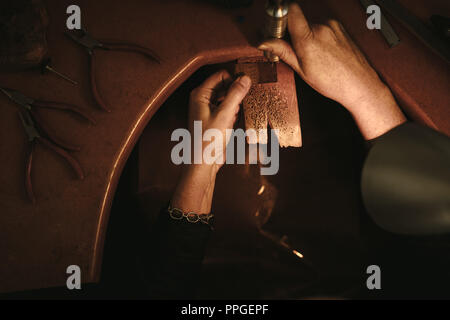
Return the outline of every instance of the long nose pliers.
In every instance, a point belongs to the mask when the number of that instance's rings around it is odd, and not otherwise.
[[[18,112],[20,117],[29,141],[31,145],[26,166],[26,171],[25,184],[28,197],[30,201],[34,204],[36,201],[33,189],[32,181],[31,177],[33,160],[33,156],[36,145],[39,143],[57,154],[64,159],[69,164],[76,174],[79,179],[82,180],[84,179],[84,173],[78,161],[74,158],[66,151],[49,140],[41,136],[38,132],[29,111]]]
[[[2,92],[20,108],[29,112],[41,131],[42,130],[54,143],[67,150],[74,151],[80,151],[80,147],[72,145],[60,139],[46,123],[41,118],[36,109],[49,109],[73,113],[79,117],[93,124],[97,123],[90,115],[74,105],[70,104],[48,101],[35,100],[18,91],[7,88],[0,87],[0,91]]]
[[[36,144],[39,143],[56,153],[68,163],[74,171],[79,179],[84,179],[83,169],[76,159],[70,155],[67,151],[79,151],[79,147],[70,145],[58,139],[56,135],[50,134],[50,129],[42,122],[35,108],[45,108],[71,112],[92,123],[95,124],[95,120],[75,106],[71,105],[54,102],[45,102],[32,99],[17,91],[10,89],[0,87],[0,92],[2,92],[10,99],[18,105],[19,109],[19,113],[22,123],[31,145],[26,166],[26,171],[25,184],[28,197],[31,202],[35,203],[35,199],[31,177],[33,160],[33,156]],[[39,130],[43,131],[49,139],[44,137],[40,134]]]
[[[92,93],[99,107],[105,111],[110,112],[110,110],[102,98],[98,91],[95,77],[96,65],[95,50],[97,49],[138,53],[160,64],[160,58],[151,50],[145,47],[127,42],[110,40],[98,40],[94,38],[83,29],[80,30],[73,30],[65,32],[73,41],[86,48],[90,57],[90,80]]]

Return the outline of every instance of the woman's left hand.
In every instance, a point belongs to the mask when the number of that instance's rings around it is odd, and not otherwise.
[[[189,127],[191,135],[194,139],[200,139],[199,143],[202,147],[198,150],[193,152],[202,152],[198,155],[202,160],[202,164],[191,164],[187,166],[183,172],[181,179],[177,187],[171,203],[173,207],[183,210],[185,212],[194,212],[200,214],[210,213],[213,193],[216,175],[223,163],[226,152],[226,146],[228,142],[226,132],[227,129],[232,129],[237,118],[241,102],[247,94],[251,86],[251,79],[247,76],[241,76],[233,82],[230,74],[225,71],[220,71],[211,76],[199,87],[192,91],[190,98],[189,121]],[[217,129],[222,133],[223,141],[216,141],[204,142],[203,137],[199,137],[194,134],[194,121],[201,121],[202,129],[203,133],[210,129]],[[211,144],[217,144],[221,144],[212,146],[214,150],[219,150],[214,156],[214,163],[205,163],[203,156],[203,150]],[[227,85],[231,83],[224,97],[220,97],[221,90],[225,90]],[[219,105],[216,101],[221,101]]]

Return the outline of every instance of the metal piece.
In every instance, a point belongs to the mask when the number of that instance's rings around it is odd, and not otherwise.
[[[235,69],[235,74],[245,74],[251,78],[253,84],[274,83],[278,81],[277,70],[277,64],[268,62],[265,58],[263,62],[263,60],[258,58],[252,59],[242,59],[238,60]]]
[[[32,99],[17,91],[11,89],[5,88],[0,88],[0,89],[6,96],[12,100],[12,101],[28,110],[31,110],[32,106],[35,102],[36,101]]]
[[[75,81],[71,79],[67,76],[57,71],[51,67],[47,65],[46,67],[45,65],[45,69],[52,72],[57,75],[69,82],[75,85],[79,84]]]
[[[392,48],[396,46],[400,43],[400,39],[398,35],[395,31],[392,26],[389,22],[386,17],[382,12],[381,14],[381,29],[380,31],[390,47]],[[374,5],[378,5],[372,0],[360,0],[360,1],[366,12],[368,7]]]
[[[268,132],[267,128],[269,124],[271,128],[275,130],[280,147],[302,147],[302,139],[297,94],[295,83],[294,73],[292,69],[284,63],[281,62],[276,64],[277,78],[278,81],[273,83],[260,83],[259,79],[253,83],[248,95],[243,99],[243,111],[246,130],[253,129],[257,134],[247,136],[247,142],[250,144],[268,144]],[[274,138],[272,134],[271,138]]]
[[[44,60],[41,65],[41,73],[43,74],[46,72],[44,71],[49,71],[57,75],[67,81],[75,85],[79,84],[78,83],[67,76],[59,72],[51,67],[51,60],[52,59],[48,58]]]
[[[287,1],[283,0],[268,0],[265,9],[266,17],[264,34],[266,38],[272,38],[279,39],[283,38],[286,32],[288,17],[288,6]],[[270,62],[279,62],[279,57],[269,52],[264,53]]]
[[[420,20],[414,16],[405,8],[396,1],[392,0],[377,0],[380,5],[389,13],[405,25],[405,27],[415,35],[425,44],[444,59],[450,63],[450,45],[446,41],[442,39],[437,35],[430,29]]]

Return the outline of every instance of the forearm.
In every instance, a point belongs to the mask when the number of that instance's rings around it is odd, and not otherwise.
[[[154,229],[152,242],[155,246],[155,253],[152,266],[152,281],[150,285],[151,295],[156,298],[193,298],[207,242],[212,229],[213,218],[210,214],[216,175],[221,165],[219,161],[214,164],[186,164],[170,203],[171,211],[167,211],[161,213]],[[221,71],[212,75],[199,87],[192,91],[190,97],[189,126],[192,131],[192,125],[197,121],[201,121],[203,130],[214,129],[224,132],[228,129],[233,128],[240,104],[250,88],[251,82],[250,77],[244,76],[232,81],[231,75],[225,71]],[[220,104],[212,110],[213,98],[217,98],[217,90],[229,85],[226,95]],[[203,148],[199,150],[193,150],[203,156]],[[227,145],[220,141],[219,150]],[[182,214],[175,209],[181,210]],[[221,150],[222,154],[226,150]]]
[[[407,121],[405,116],[398,105],[388,87],[383,85],[380,89],[374,92],[374,96],[368,97],[359,101],[352,105],[345,106],[352,115],[361,133],[366,140],[371,140],[379,137]]]
[[[177,208],[185,212],[194,212],[200,214],[209,214],[211,211],[212,200],[217,169],[214,165],[191,165],[184,169],[180,180],[171,201],[172,207]]]

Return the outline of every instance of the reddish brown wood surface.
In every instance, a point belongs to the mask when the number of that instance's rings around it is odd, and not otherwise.
[[[38,148],[34,159],[33,180],[37,201],[37,205],[28,204],[24,185],[25,159],[28,145],[15,106],[4,97],[0,97],[0,165],[0,292],[14,291],[65,285],[67,265],[76,264],[81,267],[83,282],[94,282],[99,280],[104,238],[110,209],[117,183],[124,165],[139,136],[150,119],[167,97],[200,66],[259,54],[251,45],[257,42],[258,30],[262,21],[261,0],[248,9],[225,9],[211,5],[204,1],[155,1],[133,0],[125,2],[117,0],[77,1],[47,0],[50,19],[48,41],[54,67],[76,79],[81,85],[74,86],[51,75],[44,76],[31,72],[0,74],[0,85],[15,88],[34,98],[72,103],[90,111],[97,121],[97,126],[88,125],[69,115],[50,112],[41,113],[64,139],[83,148],[74,155],[85,169],[86,177],[83,181],[76,180],[71,172],[59,158],[43,148]],[[379,72],[392,87],[407,113],[416,120],[425,123],[450,135],[448,96],[450,78],[448,65],[427,49],[395,21],[390,19],[403,42],[394,49],[389,49],[379,32],[369,32],[365,27],[365,15],[358,0],[330,1],[312,1],[304,1],[306,15],[318,21],[333,16],[341,20]],[[150,47],[162,58],[162,64],[158,65],[138,55],[126,53],[99,52],[96,78],[101,95],[112,110],[109,114],[100,111],[93,100],[89,86],[88,59],[87,53],[64,36],[67,5],[77,3],[82,8],[82,24],[95,36],[101,38],[122,39]],[[448,1],[415,1],[403,1],[423,17],[436,13],[450,16],[450,10]]]

